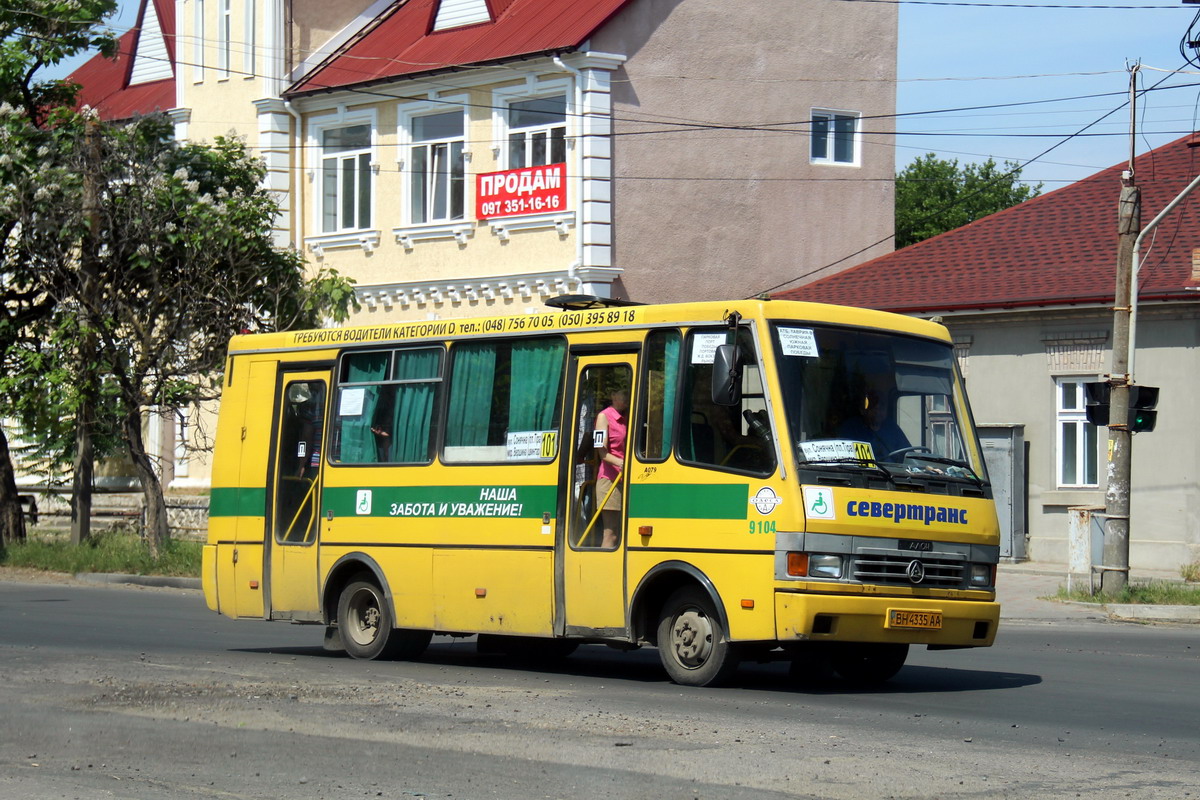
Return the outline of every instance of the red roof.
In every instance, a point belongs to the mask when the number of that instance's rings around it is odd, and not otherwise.
[[[1121,163],[1085,179],[958,228],[801,287],[776,294],[775,298],[843,304],[908,313],[1113,302],[1117,256],[1117,214],[1122,172],[1128,164]],[[1200,293],[1184,289],[1198,284],[1191,278],[1193,251],[1200,247],[1200,194],[1199,190],[1176,207],[1142,243],[1138,296],[1143,300],[1200,299]],[[1141,190],[1142,225],[1150,223],[1200,172],[1200,148],[1189,146],[1191,135],[1139,156],[1135,162],[1135,180]]]
[[[129,80],[149,0],[142,0],[137,26],[119,37],[115,59],[97,55],[70,74],[65,80],[79,84],[78,105],[94,107],[104,120],[124,120],[139,115],[172,109],[177,104],[174,78],[130,85]],[[173,0],[153,0],[171,63],[171,68],[174,73],[175,29],[175,5]]]
[[[493,21],[433,32],[432,27],[439,0],[410,0],[398,3],[320,67],[289,90],[289,95],[337,88],[465,66],[483,64],[522,56],[575,49],[631,0],[489,0]]]

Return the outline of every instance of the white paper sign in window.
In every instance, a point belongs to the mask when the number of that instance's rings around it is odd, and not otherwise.
[[[509,431],[506,435],[506,461],[517,461],[538,460],[546,458],[552,458],[555,452],[555,443],[556,431]]]
[[[800,442],[800,449],[806,461],[873,460],[873,453],[870,444],[851,440],[816,440]]]
[[[691,364],[713,364],[715,359],[715,352],[717,347],[725,343],[727,334],[721,333],[701,333],[695,335],[692,340],[692,351]]]
[[[819,354],[813,329],[803,328],[793,328],[779,327],[778,332],[783,355],[818,358]]]
[[[365,387],[356,387],[354,388],[344,388],[341,393],[338,413],[340,417],[359,416],[363,413],[364,400],[366,389]]]

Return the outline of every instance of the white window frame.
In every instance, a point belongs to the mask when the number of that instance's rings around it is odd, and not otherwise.
[[[1075,376],[1056,377],[1054,398],[1055,418],[1055,484],[1058,489],[1099,488],[1099,429],[1087,421],[1085,382],[1096,380],[1095,376]],[[1074,387],[1073,396],[1064,402],[1064,395],[1069,385]],[[1074,464],[1072,474],[1067,474],[1069,462]],[[1070,438],[1065,432],[1069,429],[1074,432]],[[1089,431],[1093,438],[1089,448]]]
[[[564,92],[553,92],[553,94],[541,94],[530,97],[512,97],[505,112],[504,162],[509,169],[516,169],[526,167],[543,167],[547,165],[566,162],[566,143],[568,143],[568,120],[565,113],[566,105],[570,100],[570,96]],[[540,100],[547,97],[556,97],[562,94],[564,113],[562,122],[552,122],[548,124],[515,127],[510,124],[509,117],[513,106],[518,103],[530,100]],[[532,156],[533,140],[538,133],[544,133],[546,137],[546,161],[534,164]],[[524,152],[523,165],[512,164],[512,137],[516,133],[521,133],[524,138],[522,145]],[[553,145],[553,133],[562,127],[563,135],[563,162],[552,161],[550,156]]]
[[[257,77],[257,63],[258,16],[258,4],[256,0],[245,0],[243,69],[245,78],[250,79]]]
[[[217,66],[220,79],[228,79],[230,75],[231,63],[232,33],[232,15],[231,0],[219,0],[217,26],[218,51]]]
[[[566,97],[564,127],[565,151],[564,160],[569,161],[576,131],[576,117],[577,111],[574,107],[574,94],[570,81],[566,79],[538,82],[531,79],[521,86],[501,88],[493,91],[493,151],[502,170],[517,169],[511,162],[509,150],[509,137],[513,131],[508,124],[511,103],[561,95]],[[547,131],[559,125],[532,126],[520,129],[527,132]]]
[[[467,97],[446,97],[445,102],[431,103],[407,104],[400,107],[398,115],[398,131],[402,146],[399,151],[399,165],[402,176],[403,218],[408,228],[421,229],[427,226],[445,226],[463,222],[473,216],[469,204],[472,194],[466,174],[466,165],[470,159],[467,136],[470,122],[466,104]],[[414,185],[419,178],[415,170],[415,152],[417,148],[432,148],[442,145],[451,145],[459,141],[463,147],[462,214],[456,217],[449,214],[440,217],[429,214],[422,220],[417,220],[413,203]],[[461,113],[463,133],[459,136],[417,141],[414,135],[416,119],[453,112]],[[436,171],[432,170],[425,174],[425,202],[427,211],[432,212],[432,186],[429,182]],[[447,197],[447,210],[453,202]]]
[[[376,187],[378,131],[376,114],[373,110],[365,113],[336,114],[314,120],[310,124],[310,149],[313,159],[310,171],[313,189],[313,228],[317,238],[373,230],[376,220],[377,204],[375,200]],[[369,146],[351,151],[341,151],[329,158],[337,160],[335,202],[338,206],[335,212],[335,224],[332,230],[325,230],[326,198],[324,188],[326,158],[323,141],[325,132],[364,125],[369,128]],[[355,159],[357,164],[363,164],[363,155],[367,156],[365,178],[370,181],[368,196],[368,225],[343,225],[342,191],[344,163],[347,158]],[[356,208],[353,215],[356,223],[360,216],[357,200],[360,194],[357,180],[355,187]]]
[[[859,166],[861,162],[861,113],[855,111],[818,108],[812,108],[810,115],[810,145],[809,150],[810,162],[816,164],[855,167]],[[851,156],[849,160],[837,157],[836,146],[837,133],[834,129],[835,122],[846,119],[852,120],[854,129],[851,139]],[[823,155],[816,152],[819,139],[818,134],[818,120],[824,120],[829,126],[823,138]]]
[[[194,29],[192,33],[193,37],[193,79],[195,83],[202,83],[205,79],[205,23],[206,5],[205,0],[194,0]]]

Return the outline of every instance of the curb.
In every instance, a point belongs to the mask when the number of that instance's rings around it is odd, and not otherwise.
[[[200,579],[196,578],[109,573],[76,573],[73,577],[77,580],[83,582],[107,584],[129,584],[143,586],[164,588],[201,589],[202,585]]]
[[[1133,621],[1155,621],[1200,623],[1200,606],[1178,605],[1109,604],[1104,606],[1105,610],[1114,618]]]

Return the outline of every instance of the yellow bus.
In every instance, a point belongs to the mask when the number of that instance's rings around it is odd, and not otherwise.
[[[935,323],[871,310],[781,301],[643,305],[572,295],[551,301],[543,313],[238,336],[231,340],[218,424],[203,582],[208,607],[230,617],[325,624],[327,645],[359,658],[420,656],[434,634],[479,635],[479,647],[547,659],[567,655],[580,643],[657,647],[668,677],[681,684],[708,686],[726,680],[743,660],[788,660],[798,675],[830,670],[853,682],[886,681],[902,667],[911,644],[937,649],[990,646],[1000,617],[994,588],[1000,541],[991,491],[949,334]]]

